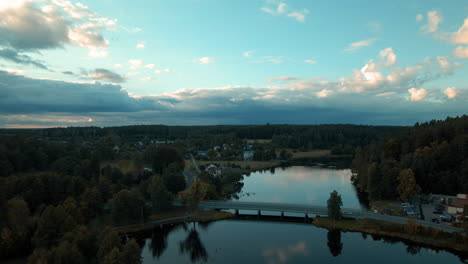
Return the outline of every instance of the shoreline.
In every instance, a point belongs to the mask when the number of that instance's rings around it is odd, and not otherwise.
[[[327,218],[313,218],[312,225],[330,230],[334,229],[346,232],[358,232],[373,235],[383,236],[400,239],[404,241],[414,242],[423,246],[424,247],[433,247],[468,256],[468,236],[457,233],[449,233],[430,227],[426,227],[416,224],[405,224],[393,223],[385,221],[372,219],[363,219],[359,220],[349,219],[344,219],[339,221],[335,221]],[[414,233],[406,232],[401,232],[401,230],[407,230],[410,229],[414,229]]]

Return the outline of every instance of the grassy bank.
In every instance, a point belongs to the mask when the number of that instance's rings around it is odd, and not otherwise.
[[[434,228],[422,226],[410,221],[410,222],[406,224],[392,223],[384,221],[368,219],[357,220],[349,219],[345,219],[340,221],[336,221],[326,218],[315,218],[312,224],[313,224],[319,227],[330,229],[337,229],[342,231],[361,232],[370,234],[394,237],[418,243],[424,245],[453,250],[466,253],[468,252],[468,236],[458,233],[451,233],[442,231]]]
[[[175,224],[182,223],[187,221],[194,222],[204,222],[215,221],[234,217],[233,213],[225,212],[220,212],[212,210],[208,211],[203,211],[199,210],[191,213],[187,213],[186,209],[181,208],[177,208],[170,211],[158,214],[154,214],[150,216],[150,221],[144,224],[125,228],[118,229],[117,232],[122,233],[132,233],[143,232],[147,230],[151,230],[154,226],[156,221],[173,218],[186,216],[187,215],[192,215],[191,219],[177,219],[170,221],[163,222],[166,224]]]

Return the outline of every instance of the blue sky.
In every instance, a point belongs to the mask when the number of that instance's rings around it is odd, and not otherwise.
[[[468,3],[464,1],[356,1],[196,0],[146,1],[102,0],[86,1],[42,0],[0,1],[0,127],[99,126],[142,124],[237,124],[298,123],[302,124],[337,123],[411,125],[415,122],[467,113],[468,89]]]

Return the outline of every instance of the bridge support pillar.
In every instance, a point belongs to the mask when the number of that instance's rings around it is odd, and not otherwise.
[[[239,210],[237,209],[235,209],[235,215],[238,216],[239,216]]]
[[[282,210],[281,214],[280,218],[281,218],[282,221],[284,217],[284,212]]]
[[[304,220],[304,222],[307,222],[308,220],[308,215],[309,214],[305,213]]]
[[[257,210],[257,217],[260,218],[261,216],[261,210]]]

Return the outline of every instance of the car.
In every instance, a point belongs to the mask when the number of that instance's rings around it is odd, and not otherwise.
[[[437,217],[432,217],[431,221],[438,224],[439,223],[440,223],[439,219],[435,218]]]
[[[444,222],[452,222],[454,219],[455,218],[451,215],[441,215],[440,218],[441,221]]]
[[[435,207],[434,205],[433,212],[435,214],[443,214],[444,210],[445,209],[443,205],[436,205]]]
[[[352,212],[347,211],[343,211],[343,215],[352,215]]]

